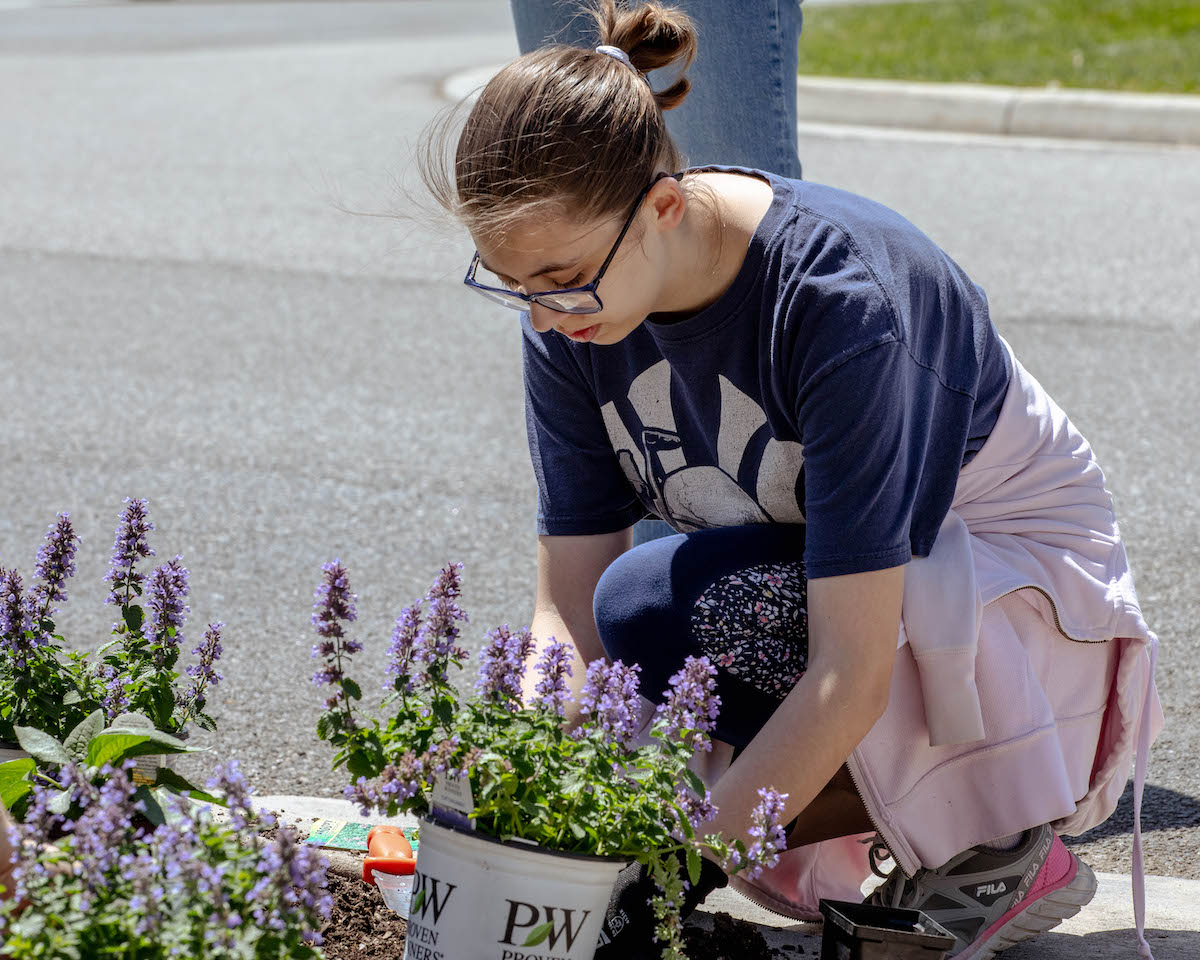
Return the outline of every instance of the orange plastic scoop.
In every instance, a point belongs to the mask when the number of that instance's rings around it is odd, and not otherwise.
[[[375,883],[372,871],[401,876],[413,874],[415,869],[415,859],[411,845],[400,827],[387,825],[377,825],[370,830],[367,837],[368,855],[364,860],[362,872],[363,880],[371,885]]]

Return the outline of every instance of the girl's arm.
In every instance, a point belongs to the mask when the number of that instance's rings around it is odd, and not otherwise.
[[[749,846],[750,813],[758,801],[757,788],[770,785],[789,795],[783,822],[789,821],[807,807],[830,780],[886,709],[899,631],[904,578],[904,566],[884,570],[811,580],[808,585],[809,663],[807,671],[764,726],[712,790],[712,801],[719,809],[717,820],[703,827],[703,832],[722,832],[727,840],[738,836]]]
[[[586,679],[586,663],[605,656],[596,628],[593,612],[593,598],[598,581],[608,566],[632,545],[632,527],[614,533],[582,536],[539,536],[538,541],[538,581],[532,631],[537,643],[534,654],[528,662],[522,688],[523,700],[529,702],[539,677],[534,667],[551,636],[574,647],[573,674],[568,683],[572,697],[577,697]],[[566,703],[567,722],[573,724],[577,717],[577,705],[574,701]]]

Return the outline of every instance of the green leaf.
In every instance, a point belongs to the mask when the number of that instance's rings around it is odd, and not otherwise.
[[[452,703],[445,699],[439,699],[433,706],[433,713],[438,722],[444,727],[448,727],[453,723],[454,715],[454,711]]]
[[[175,698],[173,688],[168,684],[164,684],[155,692],[155,711],[159,727],[165,727],[170,723],[175,707]]]
[[[17,802],[32,791],[32,785],[27,778],[36,770],[36,762],[31,758],[22,758],[0,764],[0,800],[7,809],[11,810]]]
[[[330,713],[324,712],[319,716],[316,728],[318,739],[323,740],[327,740],[331,732],[333,718]]]
[[[144,617],[144,613],[141,607],[136,605],[122,606],[122,613],[124,621],[132,632],[138,632],[143,624]],[[140,590],[135,591],[140,595]]]
[[[207,793],[170,768],[163,766],[158,768],[154,786],[164,788],[201,802],[212,803],[224,806],[224,801]]]
[[[362,700],[362,693],[358,684],[350,678],[345,678],[342,682],[343,688],[347,696],[351,699],[358,700]]]
[[[169,735],[156,731],[111,728],[89,741],[87,763],[100,767],[107,763],[115,765],[127,759],[150,754],[163,754],[201,752],[202,748],[190,746]]]
[[[145,785],[140,785],[134,792],[134,799],[142,802],[144,806],[144,816],[155,826],[160,826],[166,822],[166,814],[156,795]]]
[[[82,695],[78,689],[74,689],[67,691],[63,698],[62,702],[64,706],[68,706],[73,705],[82,701]]]
[[[700,856],[695,849],[687,849],[687,867],[689,880],[693,887],[699,882],[701,874],[701,867]]]
[[[47,804],[46,808],[49,812],[61,815],[66,815],[70,808],[72,799],[72,791],[64,790],[56,793]]]
[[[113,639],[102,645],[94,654],[96,657],[100,657],[111,647],[119,642],[119,639]]]
[[[532,930],[523,945],[526,947],[536,946],[546,940],[553,927],[553,921],[548,921],[539,925]]]
[[[426,899],[426,891],[422,888],[410,909],[410,915],[419,913]]]
[[[112,727],[117,728],[155,730],[154,725],[150,718],[140,713],[124,713],[117,716],[112,723]]]
[[[70,763],[71,757],[60,742],[48,733],[31,727],[15,726],[14,728],[21,747],[34,758],[50,764],[60,765]]]
[[[685,767],[683,773],[688,785],[695,794],[699,797],[704,797],[706,790],[704,783],[696,773],[691,769]]]
[[[355,750],[349,757],[346,765],[349,772],[355,777],[364,776],[370,779],[378,775],[378,771],[374,766],[365,751]]]
[[[86,760],[89,742],[105,728],[105,713],[103,709],[97,709],[75,727],[67,736],[63,745],[67,753],[77,762]]]

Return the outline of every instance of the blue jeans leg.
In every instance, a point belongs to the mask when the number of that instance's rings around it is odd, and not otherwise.
[[[700,37],[697,57],[688,71],[693,87],[682,105],[666,113],[668,128],[692,166],[714,163],[765,169],[798,180],[802,173],[797,150],[796,81],[802,13],[798,0],[675,0],[697,23]],[[589,18],[576,16],[577,4],[560,0],[510,0],[520,48],[524,54],[550,41],[592,47],[598,42]],[[670,67],[650,73],[651,85],[662,90],[673,78]]]

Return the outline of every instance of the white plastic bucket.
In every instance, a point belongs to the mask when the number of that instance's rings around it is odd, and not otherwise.
[[[593,960],[613,885],[626,862],[609,858],[561,853],[518,842],[503,843],[480,834],[422,820],[416,870],[412,879],[412,895],[404,960]],[[550,922],[549,934],[536,945],[525,946],[536,928]]]

